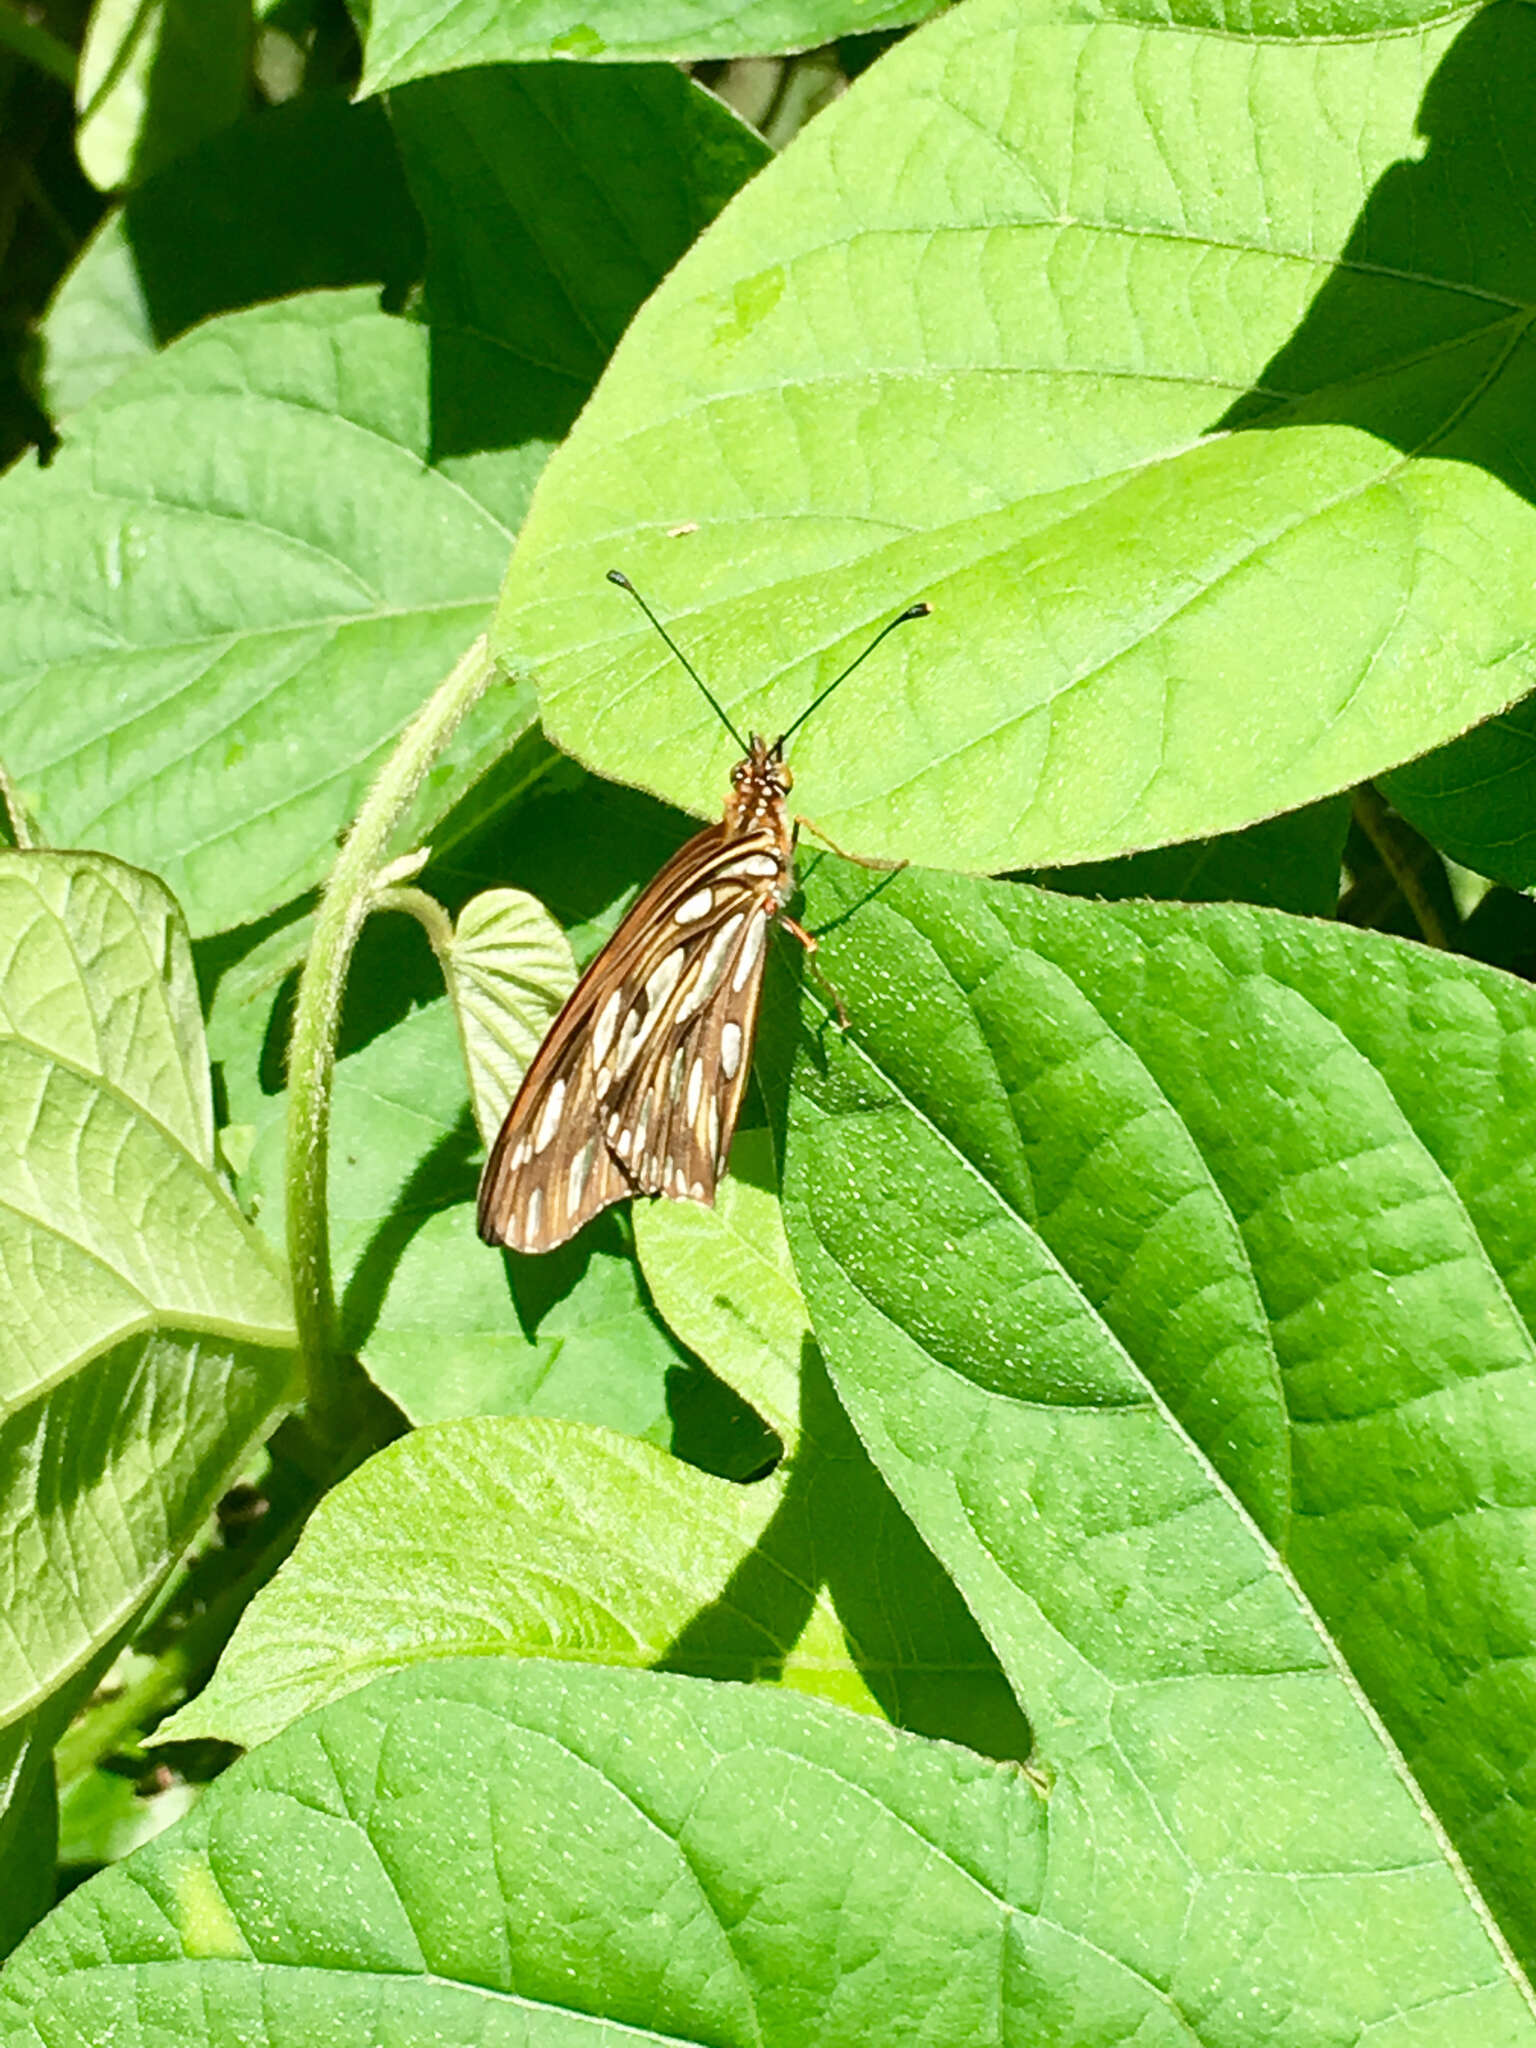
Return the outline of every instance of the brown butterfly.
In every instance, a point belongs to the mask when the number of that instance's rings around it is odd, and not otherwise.
[[[813,953],[817,941],[784,912],[795,886],[793,858],[800,823],[786,812],[792,777],[784,758],[785,742],[819,704],[898,626],[931,610],[920,602],[889,623],[772,745],[756,734],[745,741],[628,579],[615,569],[608,576],[639,603],[743,750],[721,822],[695,835],[667,862],[590,965],[553,1023],[529,1067],[489,1155],[478,1193],[478,1228],[484,1241],[536,1253],[560,1245],[604,1207],[637,1193],[712,1204],[729,1152],[750,1065],[762,981],[768,923],[775,917]]]

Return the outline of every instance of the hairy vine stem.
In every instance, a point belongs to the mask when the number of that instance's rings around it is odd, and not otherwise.
[[[360,931],[380,892],[399,877],[385,868],[391,838],[427,770],[495,676],[495,665],[483,633],[467,650],[406,729],[363,802],[324,889],[298,990],[288,1063],[289,1096],[285,1167],[287,1240],[302,1372],[312,1426],[324,1437],[342,1420],[332,1413],[340,1381],[340,1346],[331,1267],[328,1220],[328,1144],[335,1047],[348,968]]]

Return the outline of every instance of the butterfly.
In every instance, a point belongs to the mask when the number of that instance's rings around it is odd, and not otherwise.
[[[800,823],[786,808],[793,781],[784,744],[818,705],[899,625],[930,612],[928,603],[914,604],[886,626],[776,741],[741,736],[629,579],[616,569],[608,577],[636,600],[741,747],[721,821],[692,837],[659,871],[588,968],[542,1041],[501,1126],[481,1178],[477,1214],[481,1238],[525,1252],[552,1250],[604,1208],[634,1194],[712,1204],[726,1164],[748,1076],[763,977],[767,929],[775,918],[814,954],[817,941],[785,912],[795,887],[794,854]]]

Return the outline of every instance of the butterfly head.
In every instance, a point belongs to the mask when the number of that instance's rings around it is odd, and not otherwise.
[[[762,736],[753,733],[750,737],[748,754],[735,765],[731,777],[734,794],[733,808],[738,816],[745,819],[783,801],[793,787],[793,775],[782,754],[783,740],[771,743]]]

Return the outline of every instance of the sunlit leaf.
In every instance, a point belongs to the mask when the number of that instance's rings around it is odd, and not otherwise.
[[[115,1639],[187,1546],[250,1445],[265,1433],[290,1390],[291,1313],[282,1265],[241,1216],[215,1171],[207,1063],[185,929],[175,905],[153,878],[89,854],[0,853],[0,1254],[9,1296],[0,1341],[0,1523],[3,1557],[0,1726],[32,1714]]]
[[[1192,27],[1022,17],[1013,0],[975,0],[917,31],[868,72],[729,207],[639,315],[578,426],[542,478],[504,590],[497,644],[538,671],[547,728],[585,761],[707,814],[716,809],[732,746],[675,661],[601,576],[620,560],[744,729],[780,731],[883,621],[920,596],[935,614],[886,646],[795,739],[797,797],[851,850],[979,870],[1058,865],[1221,832],[1318,798],[1444,741],[1530,688],[1536,620],[1528,304],[1536,279],[1531,241],[1507,232],[1536,202],[1530,159],[1500,139],[1523,130],[1536,30],[1528,7],[1498,6],[1407,31],[1251,39]]]

